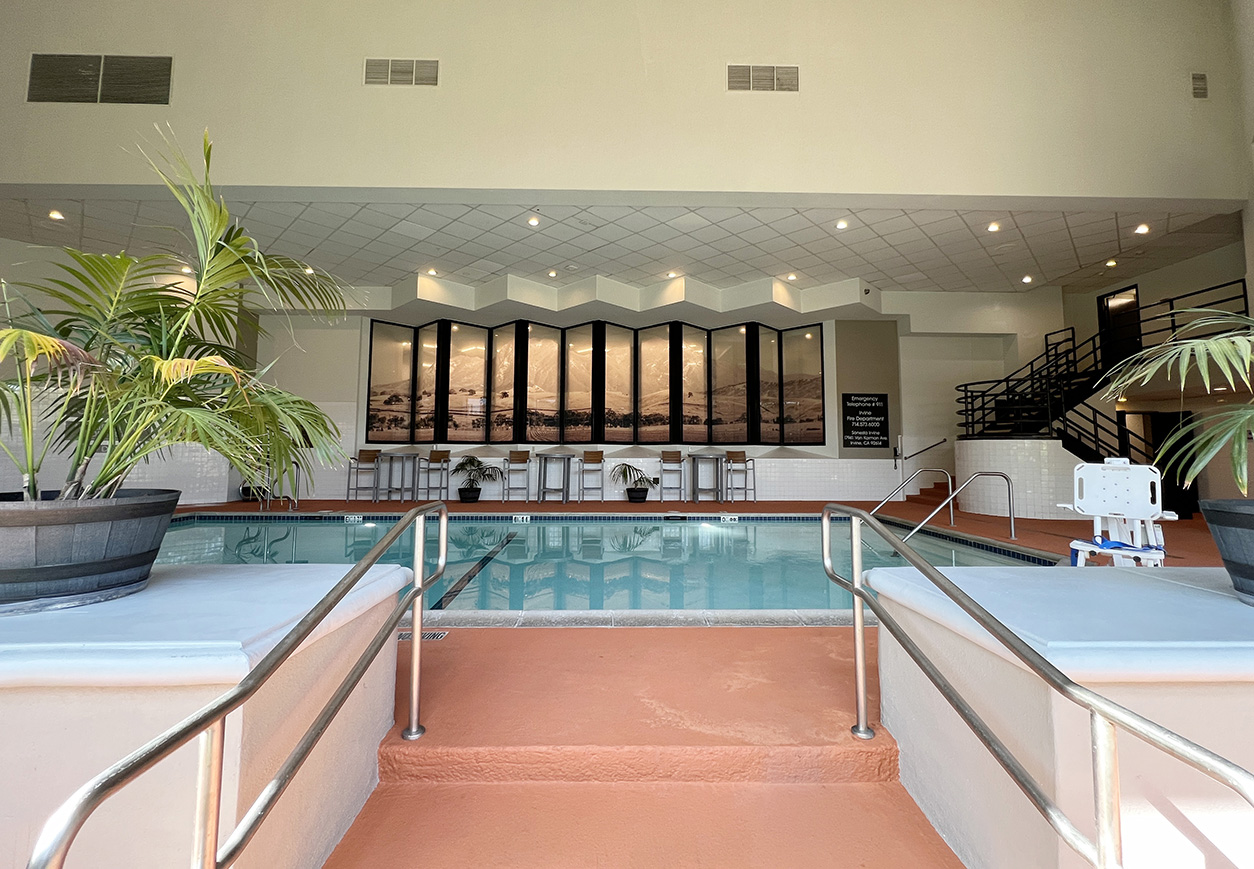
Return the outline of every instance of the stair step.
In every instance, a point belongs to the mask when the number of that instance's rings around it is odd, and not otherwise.
[[[894,781],[897,776],[898,746],[882,728],[874,740],[858,740],[848,731],[853,722],[852,628],[728,628],[454,628],[440,641],[422,643],[422,721],[427,734],[413,742],[400,739],[398,724],[380,746],[380,780],[386,783],[611,782],[684,782],[829,783]],[[397,721],[405,714],[401,701],[407,696],[408,642],[399,644]],[[869,677],[873,718],[878,711],[878,685],[873,670]]]
[[[765,784],[380,784],[326,865],[326,869],[461,867],[511,867],[517,869],[692,867],[766,867],[855,866],[867,869],[961,869],[961,864],[898,783],[801,785]]]

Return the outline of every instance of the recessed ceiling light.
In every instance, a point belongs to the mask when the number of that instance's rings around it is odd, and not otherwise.
[[[528,220],[528,224],[534,227],[538,225],[540,221],[538,216],[531,216]]]
[[[1032,283],[1033,279],[1031,275],[1025,275],[1021,280],[1023,284],[1028,284]]]
[[[1134,232],[1137,234],[1148,234],[1150,231],[1150,227],[1146,224],[1140,224],[1135,228]]]
[[[305,274],[310,275],[314,274],[314,269],[311,267],[307,267],[303,270]]]
[[[739,328],[740,335],[741,334],[745,334],[746,332],[746,327],[743,326]]]
[[[557,272],[555,270],[551,270],[548,272],[548,276],[552,278],[557,276]]]
[[[187,274],[191,274],[193,270],[190,266],[183,266],[181,269],[182,273]]]
[[[991,222],[987,228],[989,232],[998,232],[1000,229],[1000,225],[996,222]]]
[[[431,276],[436,276],[437,274],[437,270],[433,268],[427,270],[427,274]]]
[[[1106,261],[1105,266],[1109,268],[1113,268],[1117,265],[1117,261],[1115,259],[1111,259]]]
[[[677,273],[672,271],[667,273],[667,278],[674,278],[679,277]]]
[[[51,210],[48,215],[50,219],[59,221],[65,219],[63,214],[57,210]]]
[[[1129,400],[1125,397],[1121,396],[1117,398],[1117,403],[1125,403]]]
[[[846,219],[842,219],[837,221],[835,225],[837,229],[841,229],[842,230],[848,228],[848,223]]]
[[[451,331],[455,331],[453,332],[459,331],[459,327],[456,323],[451,326]]]
[[[805,332],[805,337],[807,340],[812,339],[812,333],[807,332],[806,334]]]
[[[1229,387],[1220,386],[1216,386],[1214,389],[1215,392],[1227,392]]]
[[[789,281],[794,281],[798,278],[797,277],[795,273],[789,273],[786,279]]]

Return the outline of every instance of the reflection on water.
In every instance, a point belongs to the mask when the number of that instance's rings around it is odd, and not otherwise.
[[[733,524],[687,521],[480,523],[456,520],[450,523],[448,568],[427,596],[427,606],[437,603],[448,609],[518,610],[663,609],[846,609],[851,605],[849,595],[825,577],[819,557],[819,523],[741,522]],[[170,530],[158,561],[166,563],[355,563],[377,543],[391,523],[281,522],[198,522]],[[923,555],[935,564],[1005,564],[1014,560],[974,549],[958,548],[931,538],[915,538]],[[384,555],[383,563],[413,564],[413,537],[407,533]],[[877,541],[867,541],[865,566],[902,565]],[[833,541],[837,570],[848,571],[847,539],[838,530]],[[426,556],[434,568],[436,530],[432,522]]]

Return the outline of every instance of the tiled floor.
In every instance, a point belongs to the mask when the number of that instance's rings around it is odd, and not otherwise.
[[[744,514],[819,514],[825,502],[816,501],[698,502],[653,501],[635,505],[624,501],[594,501],[563,503],[556,501],[481,501],[475,504],[462,504],[454,499],[448,502],[451,513],[621,513],[655,515],[673,511],[701,514],[725,512]],[[1071,539],[1087,539],[1092,533],[1091,520],[1017,520],[1017,538],[1010,542],[1007,518],[957,512],[955,530],[986,538],[1008,542],[1066,557]],[[1198,513],[1194,519],[1163,523],[1169,566],[1223,566],[1205,522]],[[359,512],[400,512],[413,506],[413,502],[381,501],[306,500],[300,503],[301,512],[316,512],[321,510]],[[909,501],[889,503],[882,511],[885,515],[918,522],[923,519],[939,501],[939,489],[927,490]],[[257,512],[258,503],[230,502],[225,504],[181,508],[180,512],[228,511],[235,512]],[[931,523],[939,529],[947,529],[947,514],[942,513]],[[869,509],[875,504],[868,502],[851,502],[853,506]],[[281,513],[286,509],[276,502],[270,512]]]

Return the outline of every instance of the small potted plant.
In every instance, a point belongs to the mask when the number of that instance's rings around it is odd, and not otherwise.
[[[485,464],[478,456],[467,455],[462,457],[452,470],[453,476],[462,475],[465,479],[465,484],[458,489],[460,501],[464,503],[476,503],[479,499],[483,482],[500,480],[503,476],[500,468],[494,465]]]
[[[1167,341],[1129,357],[1112,371],[1105,398],[1121,398],[1129,389],[1145,385],[1160,375],[1179,375],[1181,392],[1190,373],[1196,370],[1207,393],[1222,384],[1221,390],[1254,392],[1249,371],[1254,361],[1254,317],[1219,310],[1193,309],[1172,312],[1174,317],[1192,315],[1196,318],[1173,333]],[[1254,400],[1198,415],[1167,437],[1155,461],[1163,462],[1163,470],[1181,474],[1185,485],[1191,485],[1205,467],[1228,445],[1234,481],[1243,495],[1248,495],[1249,441],[1254,435]],[[1242,499],[1200,501],[1202,511],[1240,600],[1254,606],[1254,501]]]
[[[650,477],[643,471],[631,464],[626,462],[615,465],[612,469],[610,475],[611,482],[623,485],[626,491],[629,501],[635,503],[642,503],[646,501],[650,489],[656,486],[658,482],[657,478]]]

